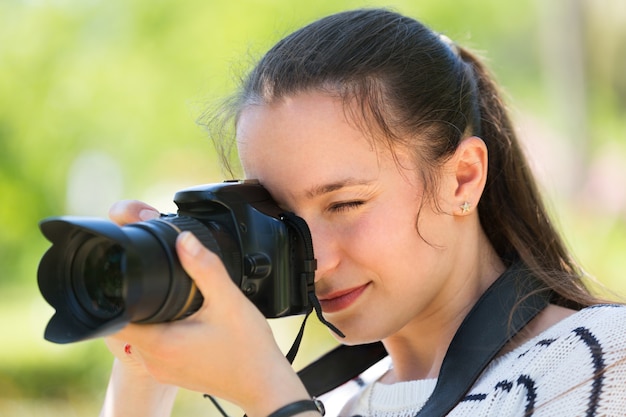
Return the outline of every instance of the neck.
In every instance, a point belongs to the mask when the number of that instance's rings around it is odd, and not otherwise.
[[[393,362],[393,368],[383,377],[382,382],[389,383],[421,379],[437,378],[448,348],[456,332],[464,319],[479,298],[494,281],[504,272],[505,268],[494,252],[487,257],[483,257],[487,262],[476,263],[475,268],[465,269],[470,272],[451,278],[452,285],[437,298],[428,310],[418,316],[399,331],[384,340],[383,343]]]

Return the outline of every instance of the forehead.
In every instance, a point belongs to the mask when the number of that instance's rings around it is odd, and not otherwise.
[[[289,151],[293,152],[306,146],[309,152],[313,152],[317,149],[324,149],[328,154],[339,148],[358,146],[369,152],[375,151],[373,143],[360,127],[347,116],[341,99],[318,93],[307,93],[285,98],[270,104],[254,105],[247,107],[242,111],[237,124],[237,145],[243,159],[248,159],[248,150],[275,152]]]
[[[399,154],[399,145],[394,145],[381,134],[372,133],[376,130],[375,121],[365,120],[366,116],[361,114],[359,110],[362,106],[358,103],[346,104],[342,98],[327,93],[317,92],[307,92],[280,99],[268,104],[250,105],[243,109],[237,121],[236,132],[238,149],[242,158],[247,160],[250,155],[247,151],[253,148],[257,151],[296,148],[307,146],[311,151],[315,147],[320,148],[325,146],[328,151],[345,146],[354,147],[355,143],[343,143],[358,140],[360,147],[367,146],[369,151],[375,151],[382,156],[386,154]],[[346,140],[341,142],[340,137]]]
[[[353,181],[375,177],[383,167],[393,162],[392,153],[367,136],[360,127],[346,116],[343,101],[339,98],[319,93],[308,93],[294,96],[269,104],[250,106],[243,110],[237,124],[237,142],[239,154],[246,177],[258,179],[268,187],[294,188],[301,187],[309,190],[314,184],[331,182],[341,178],[349,178]]]

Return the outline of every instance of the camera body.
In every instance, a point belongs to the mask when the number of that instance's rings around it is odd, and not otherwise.
[[[159,219],[119,226],[107,220],[68,216],[45,219],[40,224],[41,231],[52,244],[41,260],[38,271],[38,283],[42,295],[56,311],[46,328],[45,339],[57,343],[68,343],[111,334],[129,323],[155,323],[180,319],[192,314],[201,306],[203,298],[190,277],[185,273],[177,257],[175,243],[177,235],[184,230],[193,232],[204,245],[220,257],[232,280],[268,319],[306,313],[311,310],[310,300],[314,293],[315,262],[309,230],[303,220],[279,208],[268,193],[258,182],[247,180],[204,185],[181,190],[175,194],[174,201],[178,208],[177,214],[164,215]]]

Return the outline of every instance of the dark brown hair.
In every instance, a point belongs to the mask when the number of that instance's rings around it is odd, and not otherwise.
[[[488,71],[476,56],[413,19],[385,9],[361,9],[328,16],[297,30],[280,41],[262,57],[244,82],[241,90],[230,103],[235,122],[239,113],[245,106],[268,103],[306,91],[321,91],[341,97],[345,103],[356,103],[360,113],[354,120],[365,122],[368,130],[392,148],[399,145],[411,149],[420,168],[425,187],[432,196],[437,184],[437,168],[451,156],[462,139],[470,135],[481,136],[490,154],[486,187],[478,206],[480,221],[489,240],[507,266],[520,259],[556,296],[554,302],[568,307],[579,308],[599,302],[589,292],[583,283],[583,274],[571,257],[551,222],[496,85]]]

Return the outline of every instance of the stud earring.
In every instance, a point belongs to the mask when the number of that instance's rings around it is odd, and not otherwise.
[[[469,212],[471,207],[471,205],[469,202],[465,201],[460,207],[462,211],[462,214],[465,214]]]

